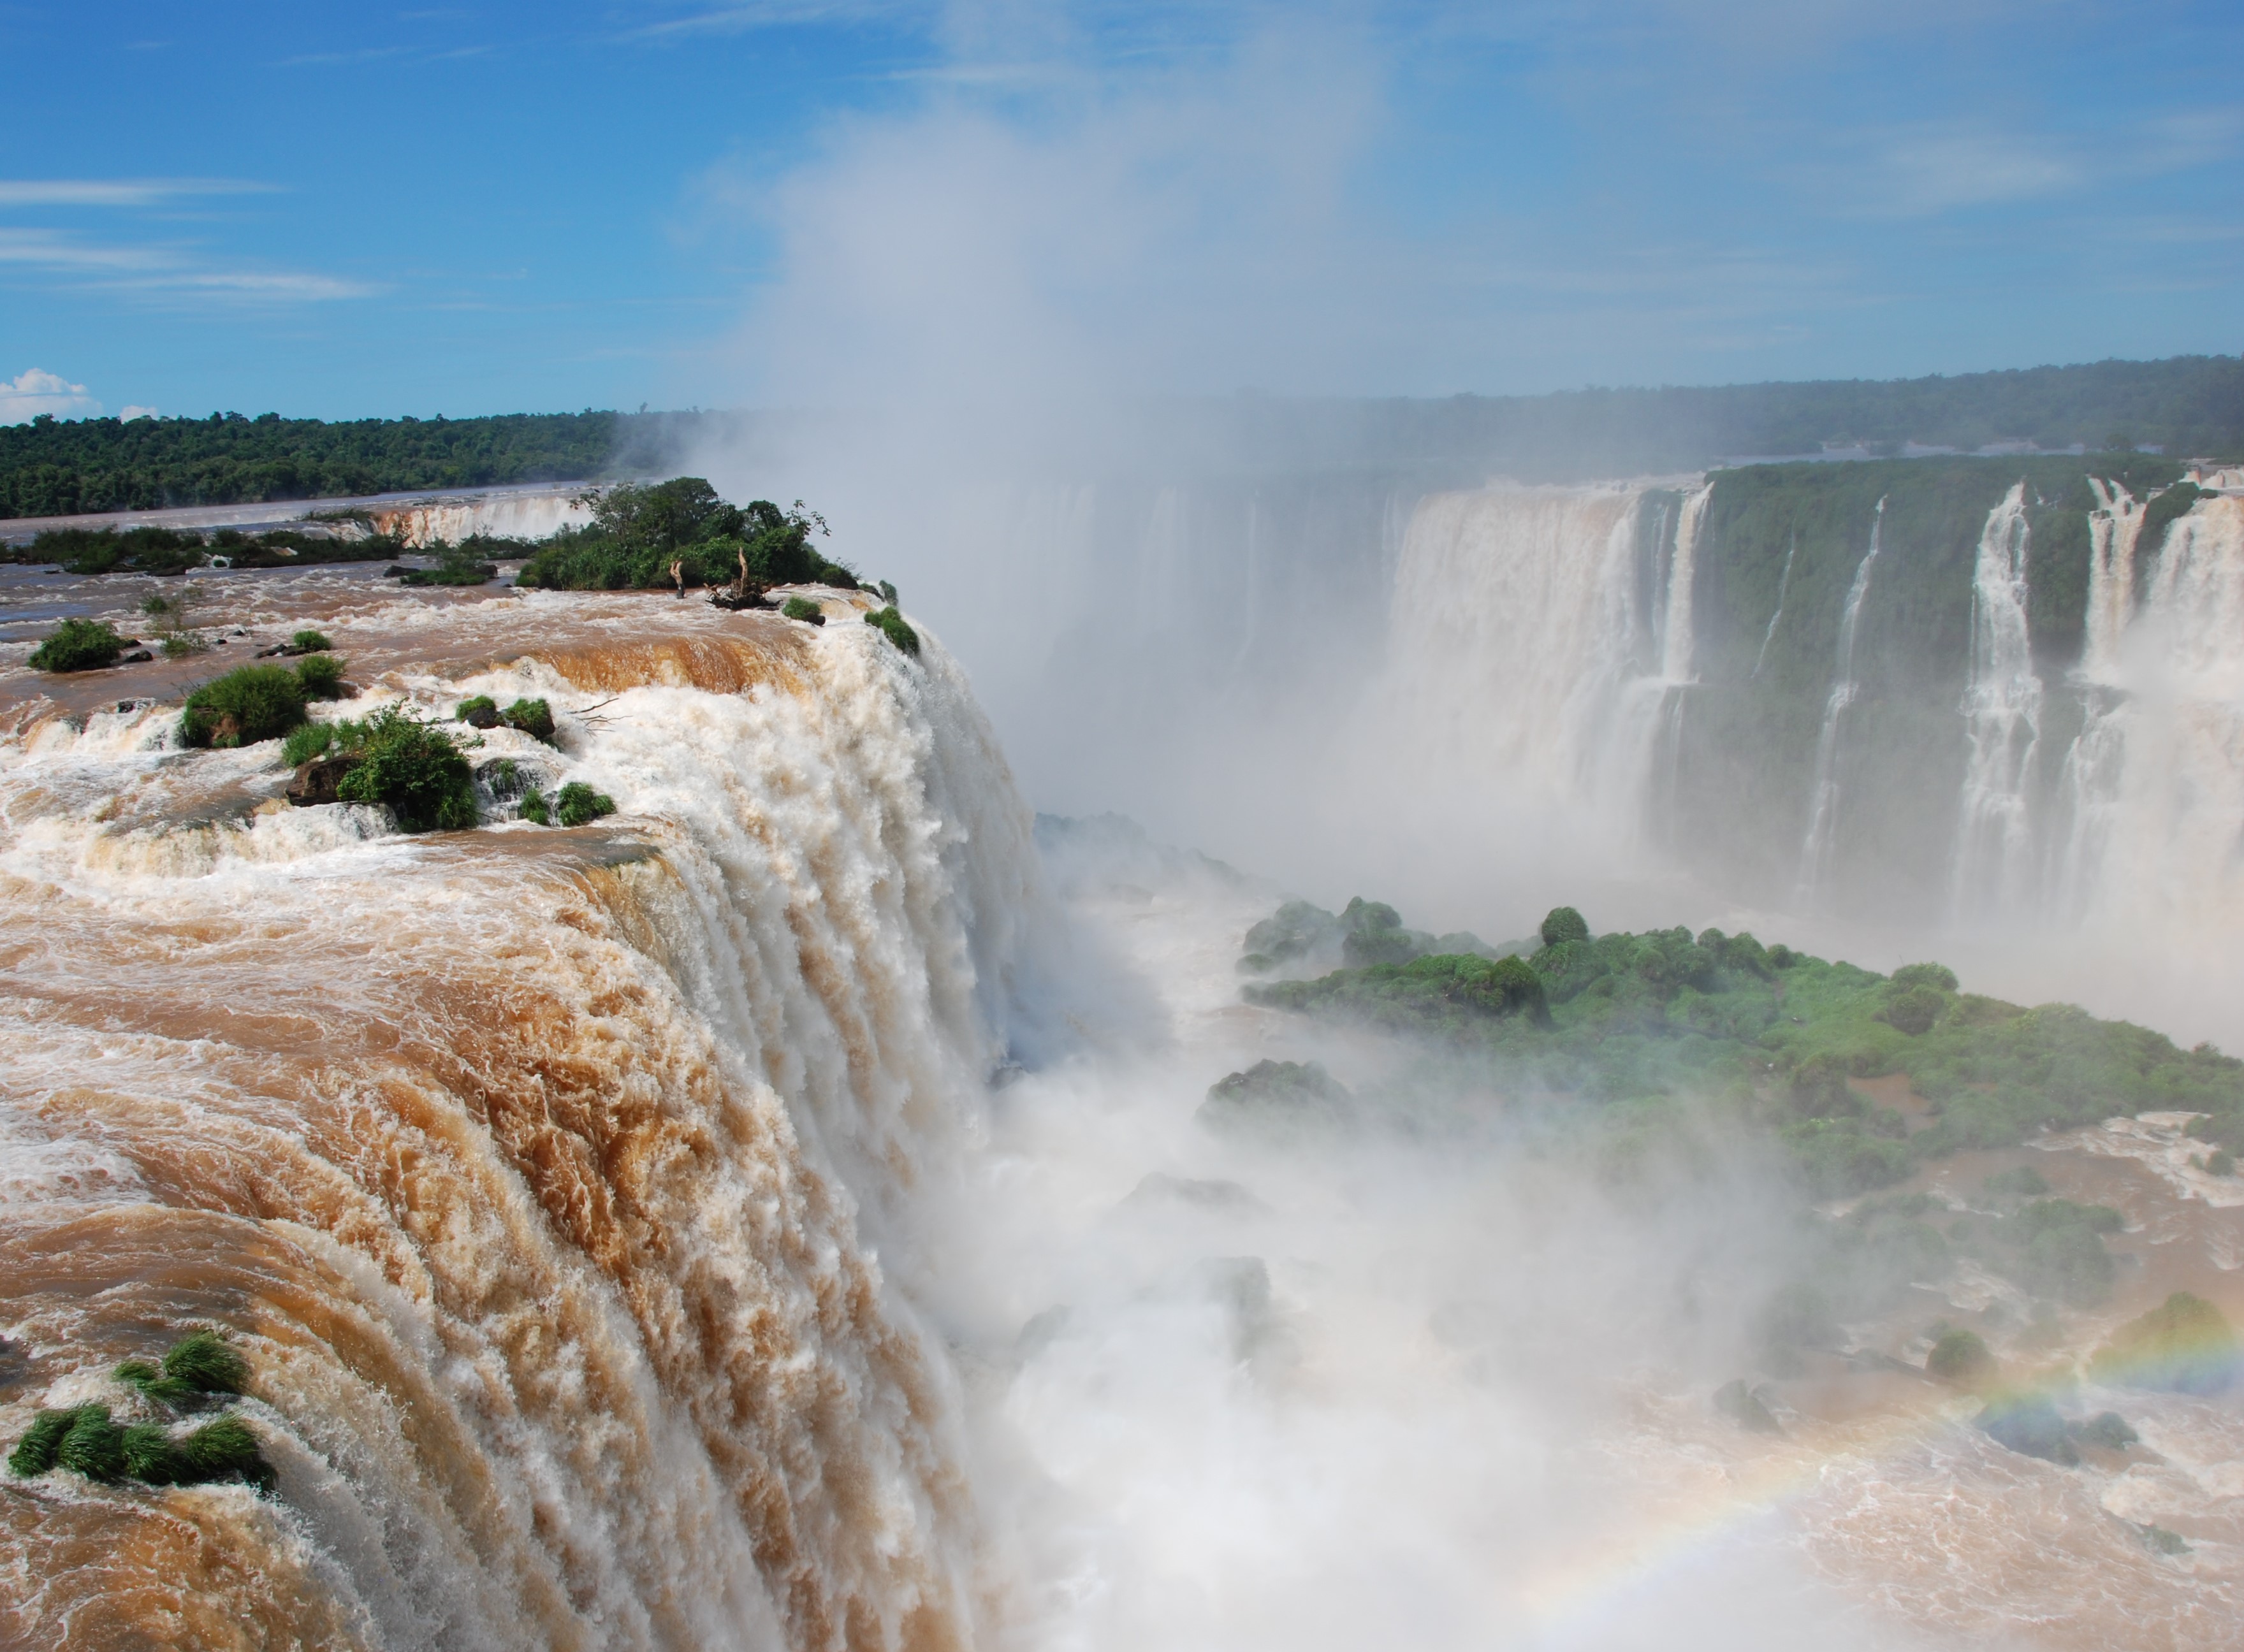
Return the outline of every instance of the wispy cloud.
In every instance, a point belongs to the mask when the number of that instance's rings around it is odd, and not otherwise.
[[[854,24],[930,14],[935,8],[909,0],[743,0],[740,3],[697,7],[682,15],[645,24],[627,31],[631,38],[658,38],[699,35],[748,33],[763,30],[833,24]]]
[[[145,207],[179,199],[278,192],[278,185],[243,179],[177,178],[124,179],[0,179],[0,207],[50,206]]]
[[[127,245],[89,241],[51,229],[0,227],[0,264],[98,278],[91,285],[112,290],[247,300],[259,298],[286,301],[322,301],[370,296],[381,289],[368,284],[308,272],[214,266],[179,248],[159,245]]]
[[[71,382],[52,373],[33,367],[18,374],[13,381],[0,380],[0,424],[23,423],[38,415],[72,416],[98,415],[103,405],[87,394],[87,386]]]

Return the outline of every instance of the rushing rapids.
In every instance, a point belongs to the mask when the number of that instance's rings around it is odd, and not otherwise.
[[[0,946],[6,961],[0,1245],[7,1433],[44,1405],[104,1395],[108,1367],[190,1322],[229,1327],[258,1372],[253,1410],[281,1480],[275,1503],[233,1487],[147,1495],[36,1483],[1,1497],[0,1637],[12,1644],[934,1648],[969,1644],[981,1606],[949,1375],[895,1281],[913,1264],[901,1210],[950,1162],[986,1073],[1002,1058],[1000,1001],[1032,887],[1027,815],[956,671],[936,647],[910,664],[867,625],[807,627],[632,597],[413,603],[309,577],[249,588],[248,625],[319,622],[335,636],[367,693],[443,710],[464,692],[542,693],[562,712],[559,752],[498,730],[490,746],[600,785],[623,813],[577,832],[510,827],[418,842],[385,834],[374,810],[287,808],[268,753],[174,750],[175,711],[147,701],[68,707],[17,691],[0,773]]]

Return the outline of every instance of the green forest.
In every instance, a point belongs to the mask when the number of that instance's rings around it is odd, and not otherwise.
[[[1430,478],[1483,476],[1490,466],[1542,479],[1697,469],[1724,458],[1813,455],[1829,444],[1894,454],[1909,444],[1970,450],[2001,441],[2032,442],[2044,448],[2139,447],[2180,458],[2244,456],[2244,358],[2200,355],[2147,362],[2119,361],[1889,381],[1842,381],[1699,388],[1595,388],[1536,396],[1365,399],[1207,398],[1144,406],[1149,453],[1173,445],[1198,462],[1212,452],[1236,455],[1247,467],[1399,467]],[[215,413],[205,418],[95,419],[0,427],[0,518],[288,500],[526,482],[642,478],[672,469],[697,441],[736,439],[769,415],[587,412],[338,421]]]
[[[200,418],[93,419],[65,422],[43,415],[28,424],[0,427],[0,517],[31,517],[129,509],[268,502],[545,482],[593,480],[654,469],[667,447],[664,416],[588,411],[580,414],[506,415],[459,420],[375,419],[336,422],[227,413]]]

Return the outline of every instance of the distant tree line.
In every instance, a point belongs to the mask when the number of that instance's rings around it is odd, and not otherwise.
[[[0,427],[0,516],[28,517],[179,506],[230,504],[518,483],[596,480],[658,463],[665,416],[588,411],[580,414],[503,415],[459,420],[375,419],[338,422],[220,413],[203,418],[92,419],[66,421],[43,415],[28,424]]]
[[[2002,441],[2030,442],[2045,449],[2155,447],[2172,458],[2244,456],[2244,358],[2197,355],[1886,381],[1835,381],[1703,388],[1595,388],[1538,396],[1415,399],[1226,397],[1134,403],[1143,428],[1127,455],[1160,470],[1203,467],[1214,454],[1238,469],[1391,468],[1437,487],[1478,480],[1495,469],[1538,479],[1694,469],[1725,458],[1815,455],[1827,445],[1860,445],[1883,455],[1911,443],[1970,451]],[[24,516],[660,475],[694,445],[747,437],[774,414],[576,414],[335,422],[215,414],[207,418],[55,421],[0,428],[0,516]]]

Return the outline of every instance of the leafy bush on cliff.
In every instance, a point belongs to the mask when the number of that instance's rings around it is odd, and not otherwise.
[[[338,784],[337,795],[341,801],[383,806],[391,810],[401,829],[409,833],[471,829],[479,820],[469,761],[447,733],[392,706],[384,706],[367,720],[323,725],[331,731],[325,749],[360,759]]]
[[[181,738],[189,746],[233,748],[280,738],[305,721],[306,690],[297,673],[281,666],[253,664],[240,668],[192,691],[185,700],[180,726]]]
[[[115,663],[125,643],[109,624],[78,618],[66,619],[34,650],[26,663],[35,670],[59,673],[105,668]]]
[[[685,477],[654,484],[625,484],[608,490],[595,505],[591,524],[564,531],[539,547],[517,577],[518,585],[556,590],[657,589],[672,584],[671,564],[679,563],[687,587],[723,584],[736,580],[743,569],[757,584],[820,583],[855,590],[858,582],[851,570],[821,556],[810,542],[813,534],[826,532],[823,519],[798,502],[787,511],[765,500],[738,508],[722,499],[704,478]]]
[[[879,629],[891,644],[908,655],[916,657],[920,651],[920,637],[893,604],[868,613],[864,617],[865,623]]]

